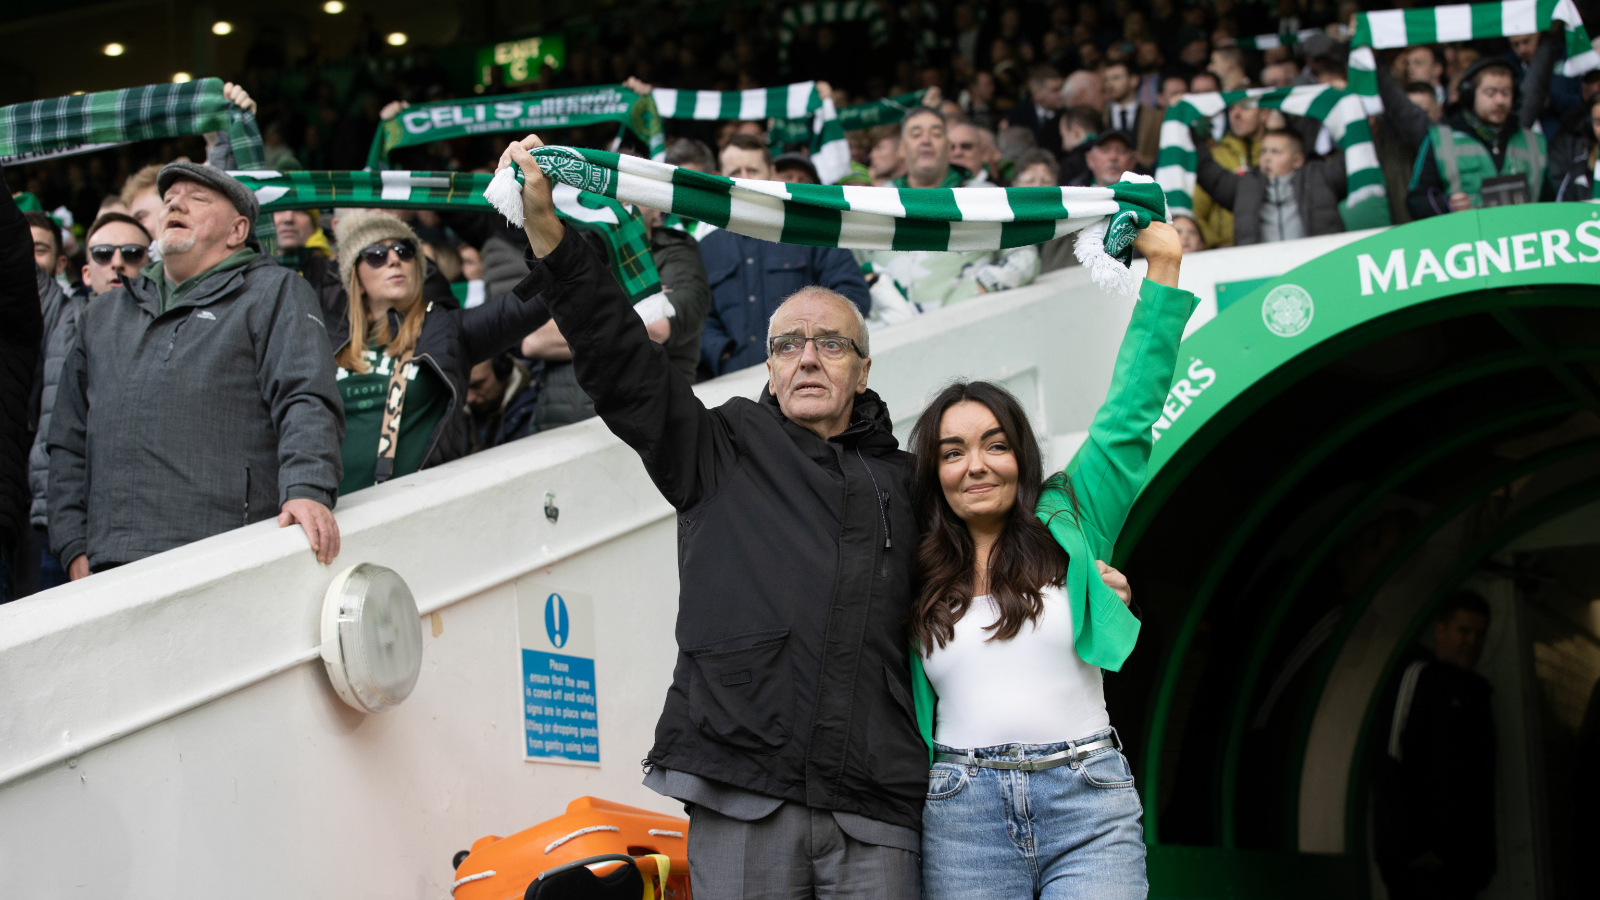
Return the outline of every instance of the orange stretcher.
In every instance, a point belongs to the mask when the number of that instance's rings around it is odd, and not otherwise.
[[[690,900],[687,842],[688,820],[586,796],[571,801],[564,814],[507,837],[489,836],[479,839],[456,857],[456,877],[451,891],[455,900],[563,900],[567,897],[616,897],[620,900]],[[640,872],[636,880],[626,871],[631,864]],[[573,870],[588,867],[597,878]],[[545,884],[534,885],[545,875]]]

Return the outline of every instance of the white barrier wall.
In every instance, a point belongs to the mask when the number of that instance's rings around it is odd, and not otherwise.
[[[522,441],[364,491],[339,503],[342,551],[333,568],[316,564],[299,529],[260,523],[0,608],[0,897],[441,898],[449,893],[452,854],[485,834],[508,834],[560,813],[568,800],[586,794],[676,813],[682,808],[640,787],[641,769],[673,663],[677,585],[673,512],[654,490],[634,453],[594,420]],[[1131,302],[1101,294],[1076,268],[1047,276],[1031,287],[939,311],[874,336],[873,386],[888,401],[902,440],[927,396],[955,377],[999,379],[1020,396],[1059,456],[1069,452],[1103,396]],[[600,758],[598,767],[524,762],[516,593],[543,588],[589,595],[594,601]],[[317,654],[320,601],[333,574],[361,561],[389,566],[408,580],[423,613],[424,665],[415,693],[382,715],[360,715],[336,699]],[[765,373],[753,369],[698,388],[705,403],[759,394]],[[561,512],[553,524],[542,512],[548,492]]]

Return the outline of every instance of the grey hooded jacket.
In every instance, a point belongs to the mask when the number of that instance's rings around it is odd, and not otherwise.
[[[332,507],[342,474],[343,404],[336,385],[333,358],[315,293],[302,278],[264,258],[209,276],[162,315],[156,283],[146,276],[92,299],[79,318],[78,336],[63,365],[50,433],[49,528],[53,554],[65,564],[86,552],[91,571],[135,560],[276,515],[285,501],[304,497]]]
[[[45,329],[38,428],[28,459],[28,481],[31,494],[30,524],[36,528],[46,528],[48,524],[48,487],[49,465],[48,436],[63,363],[76,338],[79,316],[89,300],[86,296],[65,293],[55,281],[39,270],[39,289],[43,308]]]

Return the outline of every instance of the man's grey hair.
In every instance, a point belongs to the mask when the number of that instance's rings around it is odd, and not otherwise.
[[[865,317],[858,306],[848,298],[830,289],[817,285],[813,285],[801,289],[785,298],[769,319],[768,337],[770,341],[775,335],[775,323],[777,317],[788,303],[804,295],[811,294],[822,294],[833,298],[852,313],[858,327],[857,345],[863,358],[870,358],[869,333]]]

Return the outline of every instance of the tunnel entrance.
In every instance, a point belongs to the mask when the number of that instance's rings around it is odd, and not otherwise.
[[[1369,800],[1373,747],[1385,741],[1398,672],[1424,652],[1431,612],[1444,595],[1468,585],[1491,598],[1495,621],[1481,671],[1497,688],[1497,728],[1525,744],[1515,775],[1558,780],[1571,761],[1559,732],[1593,730],[1582,709],[1600,669],[1600,636],[1584,590],[1600,582],[1600,296],[1600,214],[1592,204],[1503,208],[1425,220],[1352,243],[1261,285],[1190,336],[1180,349],[1178,377],[1158,423],[1151,475],[1119,542],[1116,558],[1135,583],[1145,619],[1139,647],[1122,673],[1107,678],[1107,700],[1142,783],[1153,893],[1200,868],[1228,869],[1232,859],[1276,853],[1255,880],[1269,893],[1288,886],[1315,896],[1360,896],[1369,891]],[[1561,881],[1564,814],[1554,802],[1533,802],[1517,824],[1549,837],[1530,864],[1546,885]],[[1562,640],[1577,648],[1578,663],[1537,659]]]

